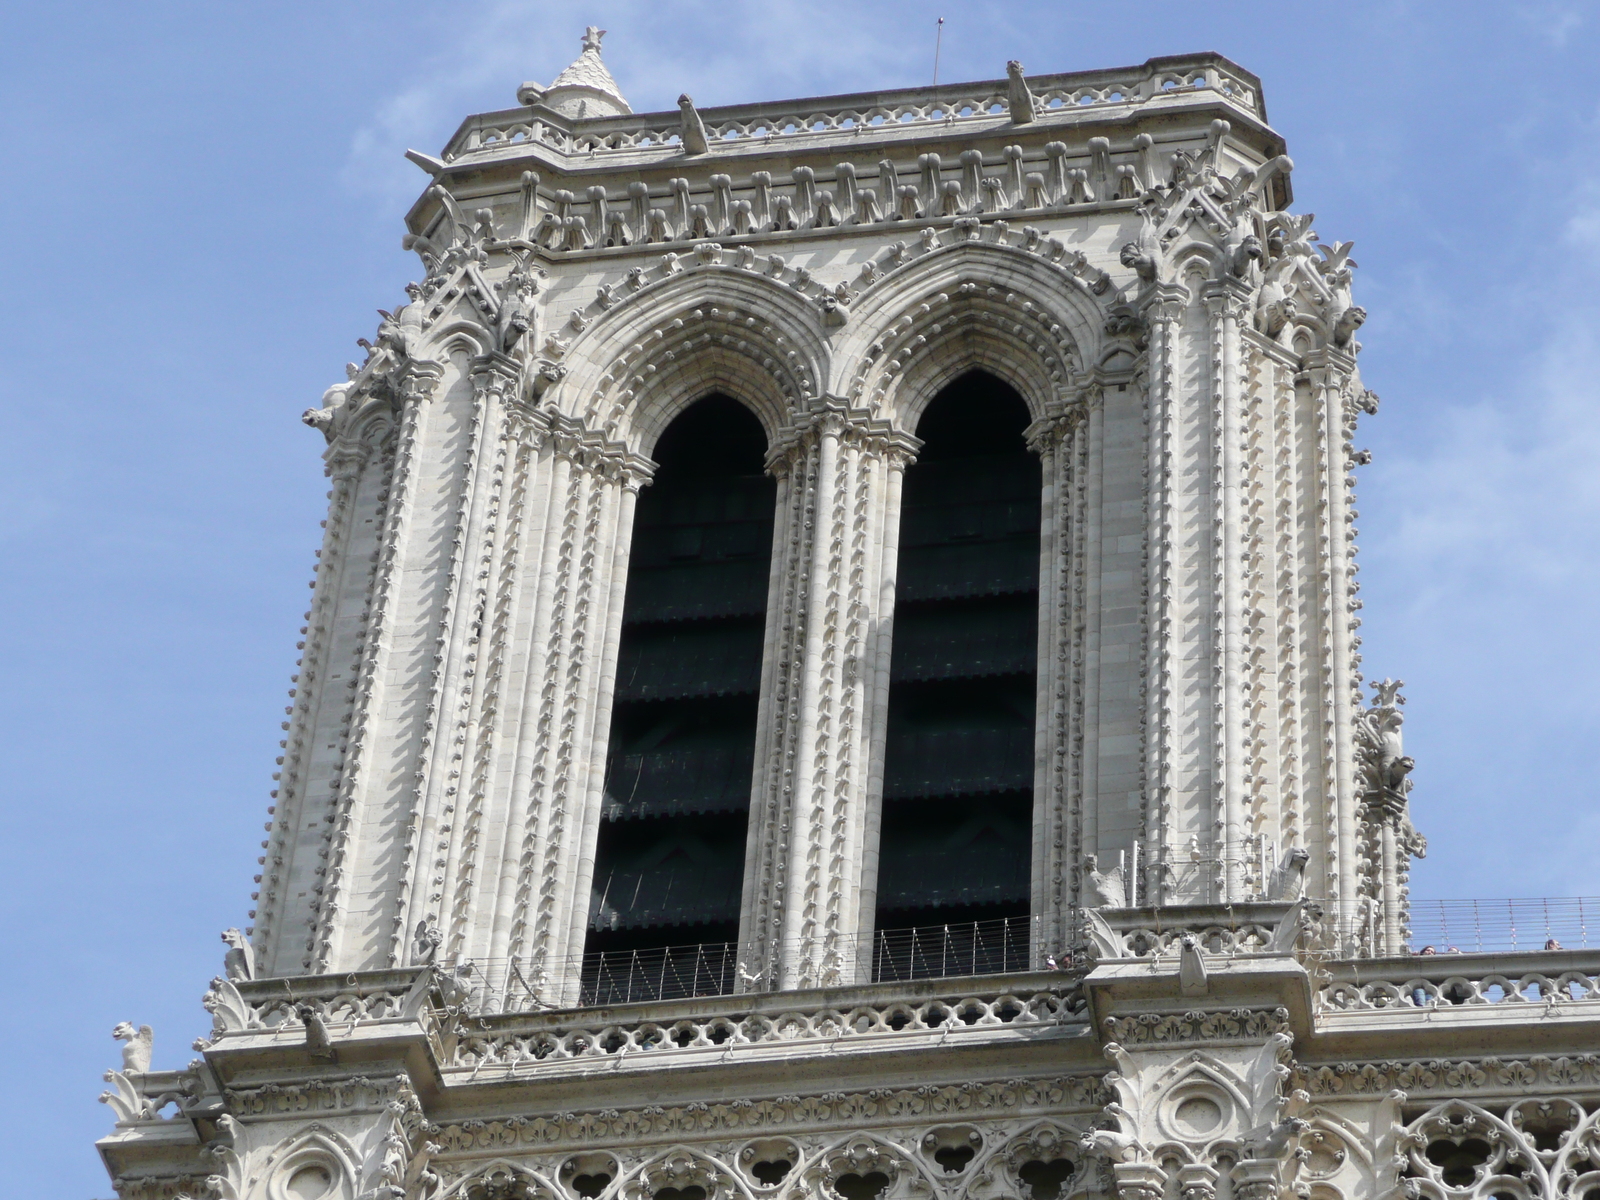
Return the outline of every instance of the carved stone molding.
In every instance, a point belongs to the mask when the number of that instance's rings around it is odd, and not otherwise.
[[[1196,1011],[1165,1015],[1153,1013],[1107,1018],[1103,1023],[1106,1040],[1126,1045],[1170,1044],[1264,1038],[1275,1033],[1291,1033],[1290,1015],[1287,1009],[1280,1007],[1271,1009],[1238,1008],[1214,1012]]]
[[[1466,1092],[1501,1092],[1519,1094],[1542,1089],[1564,1089],[1590,1092],[1600,1089],[1600,1054],[1577,1054],[1551,1057],[1413,1060],[1319,1064],[1299,1063],[1294,1085],[1317,1097],[1379,1096],[1397,1088],[1411,1095],[1454,1095]]]
[[[708,1138],[768,1130],[790,1131],[881,1126],[911,1120],[1035,1112],[1091,1112],[1104,1101],[1098,1075],[1076,1075],[1034,1080],[1013,1080],[897,1088],[668,1107],[656,1106],[534,1116],[518,1116],[448,1124],[430,1133],[447,1157],[490,1150],[675,1140],[687,1137]]]

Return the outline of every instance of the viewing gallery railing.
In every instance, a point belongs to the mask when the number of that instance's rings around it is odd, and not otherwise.
[[[1008,115],[1007,83],[1003,80],[946,85],[942,87],[824,98],[803,109],[787,102],[699,110],[709,139],[714,145],[817,134],[845,137],[897,126],[952,123]],[[1038,114],[1112,106],[1135,107],[1166,96],[1209,92],[1252,115],[1265,118],[1258,85],[1216,57],[1156,59],[1140,67],[1028,77]],[[674,112],[568,122],[549,114],[543,119],[519,108],[469,117],[444,150],[447,163],[462,155],[537,142],[569,154],[657,148],[676,152],[680,139],[680,115]]]
[[[1431,947],[1436,953],[1465,952],[1515,952],[1544,950],[1553,939],[1560,949],[1600,948],[1600,898],[1564,897],[1481,900],[1450,900],[1412,901],[1410,907],[1411,947],[1418,952]]]
[[[583,955],[580,967],[580,1006],[591,1006],[727,994],[759,988],[759,973],[739,964],[737,943],[704,943],[633,951],[610,951]],[[934,925],[874,932],[871,941],[871,981],[897,982],[921,979],[1012,973],[1029,969],[1029,918],[1017,917],[980,922]],[[538,992],[522,967],[512,963],[499,989],[513,1008],[519,984],[530,997]],[[824,969],[823,985],[854,983],[854,970],[847,970],[841,954],[840,961]],[[747,987],[739,988],[742,970]]]

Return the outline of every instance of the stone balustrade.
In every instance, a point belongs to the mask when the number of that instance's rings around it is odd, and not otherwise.
[[[714,145],[794,137],[844,139],[903,126],[946,125],[1009,118],[1005,80],[835,97],[826,105],[781,102],[700,110],[710,142]],[[1039,117],[1076,109],[1135,108],[1164,98],[1208,91],[1251,116],[1265,120],[1259,86],[1215,56],[1155,59],[1141,67],[1029,77]],[[674,112],[568,121],[551,113],[523,108],[476,115],[462,125],[445,150],[444,161],[451,162],[463,156],[535,143],[568,154],[592,155],[620,151],[656,150],[668,155],[680,150],[680,117]]]
[[[1318,990],[1319,1006],[1326,1011],[1401,1011],[1421,1008],[1497,1004],[1522,1005],[1563,1005],[1600,999],[1600,951],[1556,951],[1513,954],[1444,954],[1396,958],[1337,961],[1326,964],[1327,979]]]
[[[510,1014],[439,1023],[444,1068],[478,1074],[490,1066],[521,1077],[546,1067],[571,1070],[572,1060],[620,1058],[637,1053],[661,1055],[699,1052],[719,1055],[739,1047],[778,1042],[798,1049],[805,1043],[919,1034],[945,1038],[973,1031],[1081,1024],[1084,1005],[1076,975],[1046,973],[977,978],[664,1001],[599,1009]]]

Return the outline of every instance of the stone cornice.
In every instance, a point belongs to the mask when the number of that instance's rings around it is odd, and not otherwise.
[[[441,1157],[479,1153],[491,1147],[548,1147],[611,1139],[635,1143],[780,1130],[791,1132],[842,1124],[854,1128],[896,1123],[912,1113],[926,1119],[971,1117],[999,1112],[1022,1116],[1030,1111],[1094,1113],[1104,1102],[1101,1072],[1045,1078],[955,1082],[917,1086],[736,1100],[728,1102],[523,1115],[446,1124],[429,1134],[441,1145]]]

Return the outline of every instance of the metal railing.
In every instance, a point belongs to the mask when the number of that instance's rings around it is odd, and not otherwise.
[[[1600,947],[1600,897],[1412,901],[1410,907],[1411,948],[1418,953],[1429,947],[1440,954],[1458,951],[1466,953],[1523,952],[1550,949],[1586,949]]]
[[[876,932],[873,936],[872,982],[890,982],[969,975],[1000,974],[1026,970],[1030,968],[1029,917],[1021,916],[981,922],[917,927]]]
[[[596,952],[582,956],[579,1007],[585,1007],[689,997],[731,994],[736,990],[738,943],[726,942],[663,947],[643,950]]]
[[[986,921],[923,926],[877,931],[871,935],[870,969],[872,982],[897,982],[921,979],[1008,973],[1029,969],[1029,917],[1020,916]],[[736,942],[720,942],[584,954],[580,966],[580,1007],[730,994],[738,990],[741,969]],[[854,958],[853,947],[845,945],[840,954],[847,960]],[[856,981],[842,976],[829,983],[844,984]],[[757,983],[753,973],[746,982]]]

